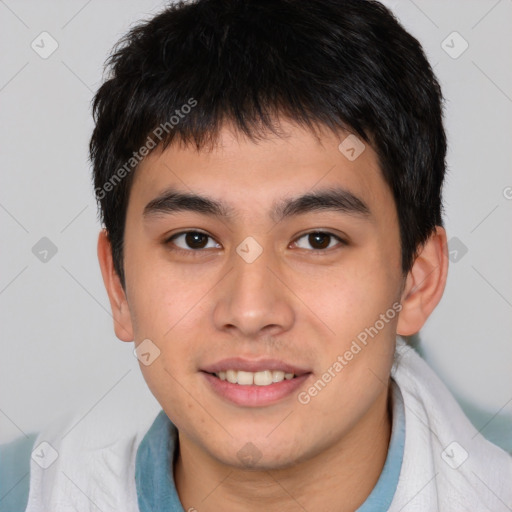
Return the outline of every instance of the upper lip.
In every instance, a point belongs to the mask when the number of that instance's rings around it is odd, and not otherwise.
[[[287,373],[292,373],[298,376],[308,373],[310,373],[310,370],[275,359],[262,359],[254,360],[238,357],[232,357],[230,358],[223,359],[215,363],[202,367],[201,370],[208,373],[216,373],[227,370],[238,370],[251,372],[255,372],[267,370],[281,370]]]

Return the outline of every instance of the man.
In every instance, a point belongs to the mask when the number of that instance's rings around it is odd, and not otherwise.
[[[98,241],[98,256],[119,340],[134,342],[143,376],[163,410],[150,425],[114,427],[115,416],[98,423],[86,419],[64,440],[59,437],[68,425],[51,425],[34,443],[46,442],[60,454],[54,465],[45,469],[32,462],[27,511],[60,510],[181,510],[435,511],[511,510],[512,458],[478,434],[438,378],[401,337],[417,333],[441,299],[447,277],[446,237],[441,215],[446,143],[442,122],[442,93],[420,46],[380,3],[358,0],[199,1],[168,6],[161,14],[129,31],[109,60],[110,75],[93,100],[96,126],[90,144],[96,192],[104,225]]]

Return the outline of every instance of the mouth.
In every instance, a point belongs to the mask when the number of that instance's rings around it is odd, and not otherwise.
[[[226,381],[232,384],[245,385],[268,386],[274,383],[278,383],[286,380],[290,380],[296,377],[295,373],[286,372],[283,370],[266,370],[254,372],[230,369],[222,371],[211,373],[222,381]]]
[[[294,394],[313,373],[297,370],[297,373],[280,369],[271,369],[251,371],[228,368],[228,369],[209,372],[204,370],[200,372],[204,377],[209,387],[217,396],[231,404],[248,407],[260,407],[277,403]]]

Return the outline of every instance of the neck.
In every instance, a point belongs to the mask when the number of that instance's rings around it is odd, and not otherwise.
[[[284,469],[256,470],[246,470],[225,465],[214,459],[179,432],[179,453],[176,458],[174,470],[176,487],[185,510],[196,510],[206,512],[222,510],[236,510],[242,512],[259,512],[263,506],[268,511],[290,512],[302,509],[343,512],[353,511],[365,501],[378,481],[386,459],[391,433],[391,420],[390,393],[388,385],[372,408],[349,432],[326,450],[303,462]]]

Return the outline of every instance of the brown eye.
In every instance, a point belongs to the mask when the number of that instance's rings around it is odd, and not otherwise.
[[[190,247],[195,249],[204,248],[206,242],[208,237],[202,233],[194,232],[190,232],[185,234],[185,243]]]
[[[298,241],[302,239],[306,239],[306,241],[315,251],[320,251],[334,247],[330,244],[334,239],[338,241],[341,245],[345,245],[345,242],[339,237],[331,233],[317,231],[313,232],[307,233],[301,236],[296,243],[299,247],[304,249],[308,249],[308,247],[301,246]]]
[[[173,235],[172,237],[168,239],[167,243],[171,242],[175,245],[181,250],[192,252],[195,250],[199,250],[207,248],[208,239],[214,240],[210,236],[204,233],[197,231],[188,231]]]

